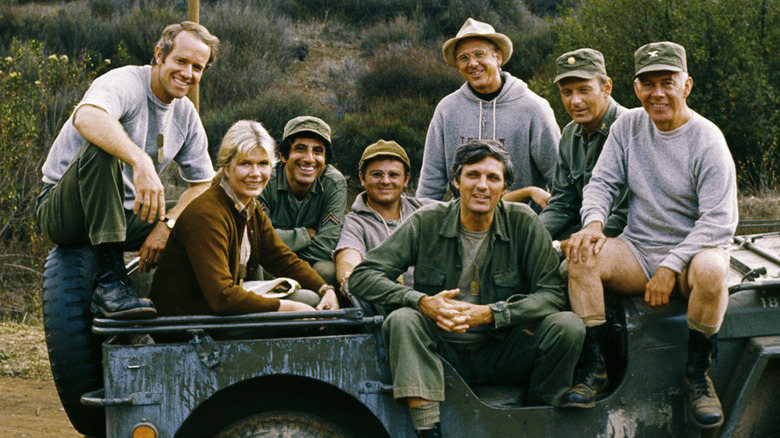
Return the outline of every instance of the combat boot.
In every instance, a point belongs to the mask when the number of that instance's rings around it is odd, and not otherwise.
[[[707,371],[712,362],[717,356],[717,333],[708,338],[703,334],[694,330],[689,330],[688,356],[684,376],[684,384],[688,397],[690,415],[692,420],[699,428],[706,429],[717,428],[723,424],[723,414],[722,407]]]
[[[560,402],[561,407],[591,408],[595,406],[596,399],[608,389],[608,379],[603,351],[607,327],[605,323],[594,327],[587,327],[579,367],[576,373],[573,387],[562,396]]]
[[[441,430],[441,425],[438,421],[432,429],[415,429],[415,434],[417,438],[443,438]]]
[[[97,260],[98,273],[96,277],[97,283],[92,297],[91,308],[92,312],[106,317],[118,319],[136,319],[152,317],[156,315],[156,311],[152,302],[146,298],[138,298],[130,287],[132,283],[129,277],[124,263],[122,247],[122,243],[105,243],[94,246],[94,250]]]

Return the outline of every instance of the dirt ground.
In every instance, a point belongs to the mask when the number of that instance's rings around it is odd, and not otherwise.
[[[71,425],[62,407],[52,379],[43,381],[34,379],[0,376],[0,422],[0,438],[24,437],[47,438],[61,438],[82,437]]]
[[[23,437],[47,438],[64,437],[82,437],[71,425],[61,404],[52,379],[45,345],[43,327],[39,320],[23,324],[8,322],[0,322],[0,438]]]

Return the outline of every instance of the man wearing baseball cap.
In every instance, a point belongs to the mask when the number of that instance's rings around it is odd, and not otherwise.
[[[429,199],[409,197],[404,194],[410,178],[410,161],[404,149],[394,141],[379,140],[365,148],[359,163],[359,176],[361,185],[366,189],[356,197],[350,212],[346,215],[343,228],[334,255],[337,271],[337,282],[343,286],[354,268],[363,258],[367,252],[380,244],[407,218],[416,210],[424,205],[435,202]],[[413,283],[413,266],[402,275],[402,283],[412,287]]]
[[[301,116],[291,119],[285,126],[282,140],[279,146],[280,161],[272,172],[268,185],[258,199],[263,210],[270,219],[279,237],[299,257],[310,264],[329,285],[336,285],[336,268],[330,256],[338,240],[343,222],[347,196],[346,181],[342,174],[329,163],[333,158],[333,147],[331,143],[331,129],[322,119],[310,116]]]
[[[524,189],[524,199],[532,198],[537,205],[545,206],[550,195],[544,188],[552,185],[560,136],[560,131],[549,103],[531,91],[524,82],[501,69],[512,56],[513,44],[506,35],[496,32],[491,25],[468,18],[455,38],[445,41],[442,50],[444,59],[448,65],[457,69],[466,81],[460,88],[440,101],[428,129],[420,177],[415,195],[443,201],[449,184],[453,181],[452,166],[456,149],[472,140],[496,140],[509,152],[517,177],[509,191]],[[450,186],[450,192],[456,197],[459,191]]]
[[[626,111],[613,125],[589,184],[585,187],[581,215],[584,228],[570,237],[565,253],[569,264],[569,291],[572,308],[589,327],[605,324],[604,284],[615,294],[642,295],[650,308],[661,309],[668,305],[670,295],[677,294],[688,300],[688,354],[683,376],[692,421],[700,428],[715,428],[723,423],[722,408],[707,372],[717,348],[717,335],[728,304],[726,281],[729,263],[725,249],[738,223],[735,166],[724,138],[717,126],[689,108],[686,101],[694,81],[688,76],[685,48],[672,42],[657,42],[640,47],[635,53],[634,90],[643,107]],[[623,185],[631,192],[626,229],[616,238],[607,238],[602,231],[619,190]],[[592,406],[597,391],[586,388],[588,382],[580,382],[563,397],[562,403],[582,407]],[[603,360],[598,347],[586,336],[583,360]],[[593,369],[604,366],[585,363],[583,367]]]
[[[602,53],[589,47],[562,54],[556,61],[556,75],[554,82],[558,86],[563,104],[572,119],[563,129],[552,189],[552,195],[547,207],[538,215],[553,239],[564,240],[582,228],[579,213],[582,202],[582,190],[590,179],[593,168],[602,150],[612,124],[626,110],[611,97],[612,81],[607,75]],[[624,189],[613,206],[604,229],[604,234],[609,237],[616,237],[624,229],[627,210],[627,193]]]

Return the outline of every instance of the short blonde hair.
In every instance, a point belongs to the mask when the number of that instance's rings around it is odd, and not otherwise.
[[[234,159],[243,157],[249,154],[253,149],[260,148],[266,151],[272,167],[276,164],[277,160],[276,151],[276,143],[261,123],[255,121],[245,120],[240,120],[232,125],[226,133],[221,143],[217,158],[217,164],[219,169],[214,179],[214,183],[220,182],[224,175],[224,168]]]

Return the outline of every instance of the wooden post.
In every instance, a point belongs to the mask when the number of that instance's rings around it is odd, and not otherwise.
[[[199,0],[188,0],[188,20],[199,24]],[[192,102],[197,110],[199,111],[199,85],[196,85],[190,92],[188,95],[189,98]]]

